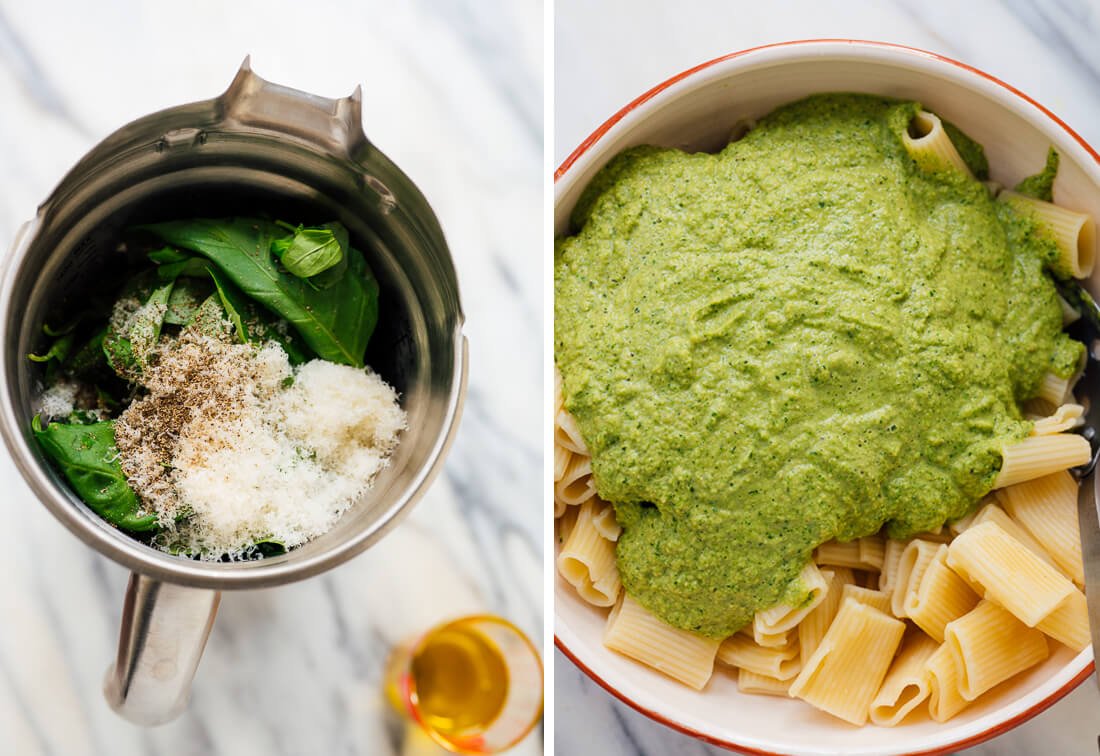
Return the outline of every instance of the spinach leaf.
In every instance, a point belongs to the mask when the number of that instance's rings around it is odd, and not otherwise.
[[[211,293],[211,287],[207,281],[195,278],[182,278],[176,281],[167,302],[167,308],[164,319],[164,324],[184,325],[190,321],[201,304]]]
[[[241,291],[217,268],[210,266],[209,273],[215,284],[220,301],[227,316],[233,324],[239,338],[243,343],[262,344],[268,341],[277,341],[287,354],[290,364],[297,365],[308,361],[311,351],[301,340],[297,333],[287,328],[285,321],[279,321],[274,315],[247,299]]]
[[[156,272],[159,279],[164,282],[173,281],[181,277],[189,277],[200,278],[207,275],[207,262],[204,258],[192,256],[182,261],[162,264],[157,267]]]
[[[196,328],[199,332],[215,338],[220,338],[223,333],[224,324],[227,314],[216,291],[201,303],[190,321],[185,326]]]
[[[143,511],[140,500],[128,484],[122,471],[115,442],[113,421],[103,421],[85,425],[75,425],[52,423],[43,428],[37,415],[31,423],[35,438],[45,453],[54,461],[79,497],[100,517],[122,529],[137,532],[146,532],[158,529],[156,515]]]
[[[107,326],[103,326],[89,336],[81,346],[73,352],[69,359],[65,363],[65,368],[74,375],[79,376],[87,375],[105,365],[105,354],[103,348],[103,343],[107,330]]]
[[[199,219],[155,224],[141,227],[169,244],[200,253],[208,258],[249,297],[288,321],[317,355],[329,361],[361,367],[368,342],[377,320],[378,285],[361,254],[353,248],[346,249],[347,270],[340,278],[324,291],[318,290],[302,279],[280,269],[271,252],[272,241],[282,234],[279,226],[270,221],[251,218]]]
[[[227,277],[214,266],[207,263],[207,270],[214,283],[218,297],[226,314],[233,325],[238,337],[242,343],[248,343],[256,340],[251,338],[247,322],[249,306],[249,302],[240,291]]]
[[[139,306],[123,318],[123,322],[110,324],[104,337],[103,350],[111,367],[121,377],[134,382],[143,371],[158,341],[167,311],[168,302],[174,286],[174,281],[153,289],[148,298]]]
[[[188,260],[193,256],[185,252],[167,246],[160,249],[149,252],[147,256],[151,261],[159,265],[183,262]]]
[[[319,227],[297,227],[292,235],[272,241],[271,249],[283,265],[291,274],[303,279],[307,279],[339,266],[344,262],[346,251],[349,247],[349,237],[346,228],[338,222],[332,222]],[[327,283],[335,283],[335,279]]]
[[[46,352],[42,355],[34,354],[28,354],[27,358],[34,362],[44,363],[55,359],[58,363],[63,363],[67,358],[72,348],[75,336],[71,331],[57,337]]]
[[[260,558],[276,556],[287,553],[287,549],[284,543],[280,541],[270,538],[266,538],[253,544],[249,550],[249,554],[254,558]]]

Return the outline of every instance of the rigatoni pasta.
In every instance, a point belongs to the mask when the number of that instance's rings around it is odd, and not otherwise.
[[[970,612],[946,625],[944,642],[954,662],[959,693],[966,701],[971,701],[1001,682],[1045,659],[1049,653],[1045,634],[1025,625],[1005,609],[990,601],[984,600]]]
[[[862,725],[867,721],[871,703],[885,676],[905,630],[904,623],[873,607],[849,597],[842,602],[837,615],[822,641],[791,685],[788,693],[853,724]]]
[[[746,670],[778,680],[789,681],[798,674],[802,666],[796,635],[795,641],[783,647],[771,648],[758,645],[752,637],[744,633],[737,633],[721,643],[717,653],[717,660],[724,664]]]
[[[758,644],[764,638],[772,637],[784,634],[794,627],[823,600],[828,586],[827,581],[814,562],[808,562],[796,579],[798,585],[797,592],[801,599],[796,606],[782,604],[756,613],[753,624],[753,632]]]
[[[608,607],[616,603],[621,585],[616,563],[613,542],[601,535],[595,523],[603,505],[596,499],[590,499],[580,507],[574,524],[558,555],[557,561],[558,571],[577,591],[585,600],[594,605]]]
[[[882,726],[896,726],[931,695],[931,686],[926,662],[939,647],[938,643],[920,632],[910,632],[904,637],[901,649],[892,663],[884,681],[871,703],[870,716],[872,723]]]
[[[949,137],[939,117],[926,111],[919,111],[912,120],[909,129],[904,133],[902,138],[905,148],[921,168],[927,171],[951,170],[970,176],[970,170]]]
[[[1076,590],[1071,581],[1044,562],[992,521],[969,528],[950,544],[946,563],[974,586],[985,597],[991,599],[1014,615],[1028,627],[1034,627],[1070,598]]]
[[[1038,436],[1030,436],[1014,444],[1005,447],[1002,451],[1002,467],[994,482],[994,488],[1001,488],[1048,475],[1087,463],[1092,455],[1088,441],[1079,435],[1062,433]]]
[[[948,545],[941,545],[916,585],[911,585],[903,601],[905,614],[910,619],[934,641],[942,643],[947,624],[972,610],[980,599],[967,582],[947,566]]]
[[[909,543],[903,551],[899,562],[896,582],[891,600],[891,607],[894,615],[900,618],[906,617],[905,602],[906,596],[918,586],[924,572],[940,548],[941,544],[920,539],[915,539]]]
[[[604,646],[644,663],[697,690],[702,690],[712,675],[719,642],[671,626],[655,617],[626,594],[609,615],[604,637]]]
[[[1011,517],[1022,525],[1052,558],[1059,568],[1081,588],[1084,584],[1084,577],[1079,526],[1077,518],[1077,503],[1078,487],[1076,482],[1068,472],[1060,471],[1049,475],[1002,489],[998,493],[998,497]]]
[[[1074,278],[1086,278],[1091,274],[1095,259],[1096,235],[1094,220],[1087,214],[1076,212],[1042,200],[1005,189],[998,195],[997,199],[1010,205],[1017,211],[1031,218],[1050,235],[1057,245],[1062,257],[1065,268],[1071,272]]]

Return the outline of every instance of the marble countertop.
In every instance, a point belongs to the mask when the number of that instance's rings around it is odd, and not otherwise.
[[[155,110],[217,95],[225,89],[247,53],[262,77],[324,96],[344,96],[362,84],[365,132],[421,187],[441,219],[459,271],[470,346],[469,391],[461,428],[442,475],[403,525],[365,554],[323,576],[275,589],[225,594],[196,682],[189,711],[172,724],[149,730],[133,727],[110,712],[99,693],[105,670],[114,653],[126,571],[80,544],[37,503],[7,457],[0,452],[0,752],[7,754],[150,754],[394,754],[414,751],[386,718],[380,692],[382,665],[392,644],[445,618],[485,609],[511,618],[540,642],[543,634],[541,436],[543,285],[541,250],[543,181],[543,11],[540,3],[319,1],[306,7],[292,0],[230,3],[205,0],[180,5],[123,0],[107,3],[31,3],[1,0],[0,10],[0,247],[5,247],[70,166],[94,144],[127,121]],[[514,752],[542,753],[537,733]]]
[[[1009,82],[1050,108],[1093,145],[1100,144],[1100,5],[1093,0],[933,2],[846,2],[839,0],[783,0],[761,3],[715,0],[647,5],[644,13],[630,0],[593,3],[582,0],[556,0],[554,7],[554,162],[557,166],[590,133],[610,115],[650,87],[691,66],[733,51],[785,40],[832,37],[881,40],[916,46],[962,60]],[[612,698],[557,652],[555,660],[555,748],[561,754],[599,753],[605,756],[644,754],[721,754],[726,752],[662,727]],[[1100,717],[1100,694],[1094,680],[1089,680],[1053,708],[1010,733],[966,752],[978,756],[1049,753],[1061,756],[1096,754]]]

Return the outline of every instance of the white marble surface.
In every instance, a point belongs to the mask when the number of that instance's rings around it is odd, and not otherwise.
[[[543,114],[543,10],[540,2],[421,2],[253,0],[229,3],[207,0],[178,4],[117,0],[102,3],[1,1],[0,12],[0,246],[5,246],[69,167],[92,145],[127,121],[157,109],[217,95],[226,87],[246,53],[264,78],[328,96],[345,96],[361,83],[366,134],[417,182],[440,216],[459,271],[471,354],[469,394],[461,429],[442,476],[404,524],[372,550],[321,577],[277,589],[226,594],[196,682],[190,711],[173,724],[146,731],[121,721],[104,705],[99,688],[114,646],[126,572],[79,543],[35,501],[6,456],[0,451],[0,754],[151,754],[389,754],[401,752],[401,730],[387,725],[380,693],[381,666],[392,643],[443,618],[484,608],[505,615],[541,641],[543,625],[541,479],[542,302],[541,229]],[[515,752],[541,753],[538,734]]]
[[[1011,83],[1053,110],[1092,144],[1100,146],[1100,7],[1096,0],[1006,0],[895,2],[803,0],[763,2],[733,2],[722,0],[653,4],[622,0],[595,3],[584,0],[556,0],[554,10],[554,162],[556,166],[605,119],[646,89],[689,67],[727,53],[767,43],[804,38],[839,37],[890,41],[932,50],[969,63]],[[725,751],[690,739],[645,718],[606,694],[559,653],[555,660],[555,750],[563,754],[599,753],[608,756],[635,754],[719,754]],[[1091,679],[1053,708],[1016,730],[968,753],[985,756],[1046,753],[1067,756],[1096,754],[1100,719],[1100,693]]]

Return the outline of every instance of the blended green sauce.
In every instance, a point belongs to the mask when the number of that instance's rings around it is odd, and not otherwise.
[[[799,598],[796,577],[816,546],[834,537],[845,541],[881,530],[901,538],[962,516],[992,487],[1004,446],[1027,435],[1030,427],[1017,404],[1035,395],[1044,372],[1072,373],[1083,348],[1061,332],[1062,316],[1050,272],[1064,277],[1055,246],[1030,222],[994,200],[980,181],[951,172],[923,173],[908,156],[900,139],[919,105],[860,95],[820,95],[778,109],[717,155],[639,146],[616,157],[590,184],[572,216],[576,235],[558,240],[555,267],[556,360],[563,376],[565,401],[590,449],[597,491],[614,506],[623,530],[616,553],[626,592],[667,622],[712,637],[728,636],[750,621],[756,610]],[[979,147],[952,129],[961,152],[977,173],[985,162]]]

